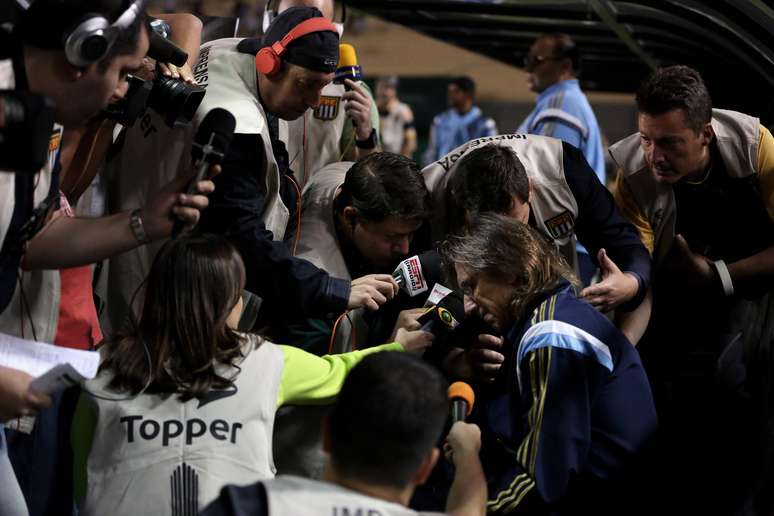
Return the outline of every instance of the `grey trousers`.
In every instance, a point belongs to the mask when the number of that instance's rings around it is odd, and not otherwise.
[[[5,437],[5,433],[2,425],[0,425],[0,515],[5,516],[28,516],[28,512],[25,501],[7,454],[7,445]]]

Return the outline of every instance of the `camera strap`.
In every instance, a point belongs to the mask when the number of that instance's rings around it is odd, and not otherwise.
[[[19,265],[23,256],[26,244],[43,226],[50,212],[57,209],[59,205],[59,191],[58,178],[61,167],[57,158],[52,175],[49,191],[45,199],[37,206],[33,208],[35,187],[37,174],[19,174],[15,175],[14,210],[8,230],[0,252],[0,312],[2,312],[10,301],[15,290]]]

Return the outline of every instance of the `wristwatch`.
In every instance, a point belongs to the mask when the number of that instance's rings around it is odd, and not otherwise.
[[[355,144],[358,148],[363,149],[373,149],[376,147],[377,141],[376,131],[373,127],[370,135],[366,139],[362,140],[355,140]]]
[[[141,209],[135,209],[130,216],[130,227],[133,234],[137,241],[142,244],[146,244],[150,242],[150,239],[145,231],[140,213],[141,213]]]

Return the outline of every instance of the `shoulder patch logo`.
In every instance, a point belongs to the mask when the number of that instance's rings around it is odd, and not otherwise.
[[[574,229],[574,219],[572,215],[569,211],[564,211],[564,212],[550,219],[543,221],[550,235],[555,239],[563,238],[571,234]]]
[[[320,120],[327,121],[335,120],[338,114],[341,97],[339,96],[322,96],[321,99],[320,104],[314,111],[314,117]]]

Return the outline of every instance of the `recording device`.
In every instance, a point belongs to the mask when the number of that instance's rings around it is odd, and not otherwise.
[[[204,179],[210,166],[220,163],[227,152],[235,130],[236,120],[230,112],[222,108],[214,108],[208,112],[202,121],[195,135],[191,150],[194,167],[197,173],[189,185],[186,194],[191,195],[196,193],[196,183]],[[178,236],[182,231],[182,225],[181,221],[176,221],[172,237]]]
[[[441,260],[439,254],[435,251],[427,251],[419,255],[416,255],[402,261],[392,274],[393,279],[395,280],[401,290],[407,293],[410,297],[414,297],[428,290],[430,285],[437,283],[441,275]]]
[[[465,421],[467,416],[470,415],[474,405],[475,397],[473,389],[465,382],[458,381],[451,384],[447,391],[447,395],[452,404],[451,411],[452,424],[461,421]]]
[[[124,97],[120,100],[107,106],[103,111],[106,117],[119,123],[126,127],[132,127],[138,118],[145,112],[153,85],[152,81],[146,81],[132,75],[127,75],[128,90]]]
[[[420,329],[433,334],[438,337],[447,335],[454,331],[465,317],[463,297],[459,292],[452,291],[448,294],[435,305],[431,307],[421,316],[416,320],[422,325]]]
[[[49,143],[55,119],[55,109],[54,102],[48,97],[23,91],[7,90],[0,90],[0,170],[29,173],[34,173],[40,170],[48,159]]]
[[[148,107],[152,109],[162,117],[166,125],[173,127],[186,125],[191,122],[205,95],[205,90],[201,86],[189,84],[178,78],[167,77],[161,74],[157,65],[154,80],[146,81],[134,76],[128,77],[129,89],[122,100],[109,106],[105,111],[106,116],[130,128]],[[160,63],[168,63],[178,66],[184,65],[188,58],[187,53],[166,38],[168,25],[151,23],[153,29],[150,33],[150,47],[147,55]]]
[[[349,44],[339,44],[339,60],[338,67],[334,75],[333,83],[338,84],[344,84],[345,79],[349,79],[356,82],[362,80],[362,70],[358,63],[356,53],[354,47]],[[345,88],[349,91],[349,86]]]

